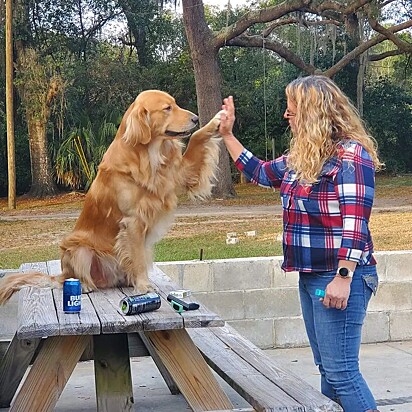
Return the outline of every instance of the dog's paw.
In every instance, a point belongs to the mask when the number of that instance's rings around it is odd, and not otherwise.
[[[144,283],[142,282],[135,285],[134,286],[133,293],[137,295],[144,294],[155,291],[155,288],[149,283]]]
[[[223,110],[221,110],[210,120],[208,124],[205,125],[202,129],[206,132],[210,134],[212,136],[217,136],[218,134],[221,121],[221,116],[226,116],[226,112]]]
[[[222,117],[222,116],[226,116],[227,118],[227,112],[224,110],[220,110],[214,117],[215,120],[216,118],[219,122],[219,125]]]

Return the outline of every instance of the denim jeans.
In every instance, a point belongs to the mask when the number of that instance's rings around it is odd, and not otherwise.
[[[376,293],[378,282],[376,266],[357,266],[352,280],[350,294],[347,307],[344,311],[333,308],[325,308],[315,293],[316,289],[324,289],[333,279],[337,272],[305,273],[301,272],[299,280],[299,291],[303,316],[308,337],[314,357],[315,364],[319,367],[321,378],[321,392],[326,396],[342,405],[345,412],[363,412],[376,409],[376,403],[370,390],[359,369],[359,353],[361,341],[361,331],[367,308],[372,293]]]

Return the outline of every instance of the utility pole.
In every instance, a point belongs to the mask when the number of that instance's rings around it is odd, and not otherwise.
[[[14,121],[13,98],[13,51],[12,28],[12,0],[6,0],[6,22],[5,26],[6,32],[6,89],[6,100],[7,146],[8,168],[8,205],[9,209],[16,209],[16,185],[15,162]]]

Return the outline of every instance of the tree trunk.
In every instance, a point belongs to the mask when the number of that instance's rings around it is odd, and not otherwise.
[[[358,93],[357,88],[359,72],[360,68],[360,57],[356,57],[345,67],[343,71],[347,73],[348,80],[346,83],[350,87],[344,92],[350,97],[353,102],[357,102],[356,103],[359,108]],[[347,54],[360,45],[360,36],[359,23],[358,16],[354,13],[347,15],[345,23],[346,30],[348,35],[347,44],[348,47]]]
[[[13,86],[13,68],[12,25],[12,0],[7,0],[6,3],[6,78],[6,101],[7,145],[8,173],[8,205],[9,209],[16,209],[16,181],[15,158],[15,146],[14,123]]]
[[[47,150],[47,140],[46,129],[47,121],[26,116],[26,118],[28,125],[31,166],[32,184],[28,196],[33,197],[41,198],[54,195],[57,193],[57,188],[55,184],[51,170],[49,158]]]
[[[47,125],[50,115],[50,109],[53,98],[58,94],[59,90],[58,82],[45,78],[41,64],[37,60],[37,53],[32,49],[26,49],[21,41],[16,42],[17,58],[17,71],[26,75],[31,74],[26,81],[21,82],[20,86],[17,88],[23,104],[28,130],[31,166],[32,184],[28,196],[33,197],[43,197],[55,195],[58,191],[51,170],[51,164],[47,149]],[[36,82],[32,84],[29,82]]]
[[[222,103],[221,86],[221,76],[218,61],[218,48],[214,46],[212,35],[205,21],[204,11],[202,1],[195,5],[189,0],[182,0],[183,15],[188,42],[190,47],[194,70],[197,97],[198,111],[201,125],[207,123],[221,108]],[[214,198],[224,198],[233,197],[236,195],[231,175],[229,157],[227,150],[222,141],[216,182],[212,193]]]

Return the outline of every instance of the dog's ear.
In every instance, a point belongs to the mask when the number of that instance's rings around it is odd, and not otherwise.
[[[141,144],[147,144],[150,142],[151,138],[150,117],[148,112],[141,106],[135,103],[126,120],[125,131],[123,135],[123,139],[128,143],[132,145]]]

